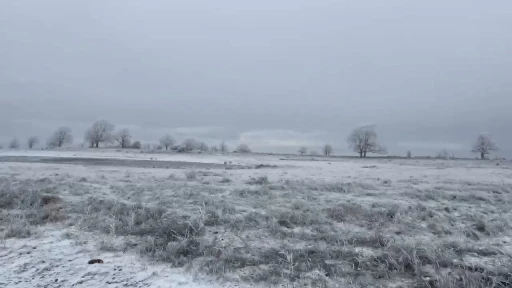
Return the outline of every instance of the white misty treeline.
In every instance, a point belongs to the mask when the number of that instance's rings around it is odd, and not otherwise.
[[[171,150],[182,152],[200,151],[205,152],[209,151],[215,153],[219,152],[224,153],[230,152],[227,144],[224,140],[217,146],[213,145],[209,146],[204,142],[189,138],[178,144],[170,134],[163,135],[159,140],[159,145],[152,145],[148,144],[142,145],[140,141],[133,141],[131,132],[126,127],[117,131],[115,125],[106,120],[100,120],[93,123],[86,131],[84,135],[85,146],[92,148],[98,148],[110,144],[117,143],[122,148],[142,149]],[[379,142],[378,136],[375,125],[366,125],[355,128],[351,131],[347,138],[348,147],[353,151],[361,158],[366,158],[370,153],[377,154],[387,154],[387,148]],[[480,159],[485,159],[487,155],[500,150],[499,149],[488,133],[481,133],[477,138],[472,147],[471,152],[478,154]],[[59,148],[73,143],[73,137],[71,128],[67,126],[61,126],[48,138],[46,143],[49,148]],[[297,151],[299,155],[306,155],[317,156],[319,153],[305,146],[301,146]],[[251,153],[252,149],[245,143],[241,143],[232,151],[238,153]],[[26,140],[26,145],[30,150],[40,143],[39,137],[31,136]],[[321,149],[321,154],[325,156],[331,156],[333,152],[333,146],[327,143]],[[454,154],[451,155],[446,149],[442,149],[435,157],[442,159],[455,158]],[[8,147],[11,149],[19,149],[21,146],[20,140],[15,137],[9,142]],[[412,152],[407,150],[406,158],[412,158]]]

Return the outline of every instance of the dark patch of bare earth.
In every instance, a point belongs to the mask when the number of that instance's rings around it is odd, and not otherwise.
[[[225,169],[226,165],[222,164],[193,162],[173,161],[140,160],[121,159],[109,158],[92,158],[70,157],[47,157],[25,156],[0,156],[0,162],[35,163],[58,164],[80,165],[85,166],[106,166],[142,168],[176,169]],[[239,169],[250,168],[240,165],[230,165],[230,168]]]

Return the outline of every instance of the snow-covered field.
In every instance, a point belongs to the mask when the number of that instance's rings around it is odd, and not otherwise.
[[[57,151],[0,151],[0,261],[0,287],[250,287],[254,286],[337,287],[510,287],[512,279],[512,166],[510,162],[397,159],[358,159],[249,154],[245,155],[146,153],[109,150]],[[88,260],[100,257],[106,263],[87,265]]]

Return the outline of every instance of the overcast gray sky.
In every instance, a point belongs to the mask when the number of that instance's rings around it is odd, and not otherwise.
[[[338,155],[348,153],[345,140],[350,130],[357,125],[375,123],[382,140],[392,154],[405,154],[406,149],[416,154],[434,154],[443,147],[460,156],[469,156],[470,146],[480,132],[490,132],[505,156],[512,156],[512,80],[512,2],[508,0],[483,1],[461,0],[440,1],[381,0],[353,1],[302,0],[130,1],[5,0],[0,2],[0,142],[36,135],[45,140],[57,126],[66,125],[72,127],[77,143],[82,141],[84,129],[94,121],[105,118],[119,127],[130,127],[135,138],[145,141],[156,140],[168,131],[179,139],[196,136],[213,144],[225,139],[232,145],[244,141],[258,151],[293,152],[302,144],[316,149],[325,142],[332,143]]]

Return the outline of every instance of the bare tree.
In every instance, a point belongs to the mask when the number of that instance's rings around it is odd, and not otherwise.
[[[308,149],[307,148],[307,147],[302,146],[304,147],[300,147],[298,151],[298,152],[300,155],[304,155],[306,154]]]
[[[217,146],[212,146],[211,145],[210,150],[212,153],[217,153],[219,150]]]
[[[135,141],[131,144],[131,148],[134,149],[141,149],[141,145],[142,146],[140,142],[141,141]]]
[[[165,149],[166,150],[170,149],[175,143],[175,141],[173,137],[171,135],[167,134],[160,139],[160,143]]]
[[[236,151],[239,153],[250,153],[252,152],[250,148],[247,144],[240,144],[239,146],[238,144]]]
[[[19,149],[20,147],[20,142],[18,138],[14,138],[10,141],[9,146],[9,148],[12,149]]]
[[[224,142],[226,141],[222,141],[219,147],[219,150],[223,153],[229,152],[228,151],[228,147],[226,143]]]
[[[89,144],[90,149],[91,148],[94,148],[95,144],[95,141],[92,130],[90,129],[88,129],[84,134],[84,142]]]
[[[32,136],[28,138],[27,143],[28,148],[31,149],[38,143],[39,143],[39,139],[37,137],[33,136]]]
[[[447,150],[445,149],[441,149],[443,150],[439,151],[436,158],[441,159],[447,159],[449,158],[449,154]]]
[[[324,156],[330,156],[332,153],[333,149],[331,145],[329,144],[325,144],[323,148],[323,152]]]
[[[377,134],[373,125],[369,125],[367,126],[362,126],[355,129],[351,132],[347,140],[349,147],[359,154],[360,158],[366,158],[367,153],[387,154],[387,149],[379,144],[377,140]]]
[[[98,148],[100,143],[108,143],[112,141],[114,137],[113,133],[115,129],[115,125],[112,124],[105,120],[95,121],[90,129],[86,131],[85,136],[85,140],[89,143],[91,143],[91,147]]]
[[[407,151],[406,158],[412,158],[412,154],[411,151]]]
[[[499,150],[495,143],[492,140],[489,134],[485,133],[483,133],[478,136],[476,143],[473,145],[472,152],[475,153],[479,153],[482,160],[485,159],[485,155],[486,155]]]
[[[62,126],[57,129],[48,140],[48,146],[51,147],[59,147],[59,148],[66,144],[70,144],[73,142],[73,138],[71,133],[71,129],[68,127]]]
[[[205,152],[209,150],[209,148],[207,144],[203,142],[200,142],[199,145],[199,150],[203,152]]]
[[[186,152],[190,152],[194,150],[199,149],[200,145],[200,144],[197,140],[193,139],[189,138],[191,139],[186,139],[182,144],[183,150]]]
[[[131,134],[129,130],[125,128],[117,132],[114,137],[115,139],[120,145],[122,149],[127,148],[130,146],[131,142],[131,138],[132,138]]]

